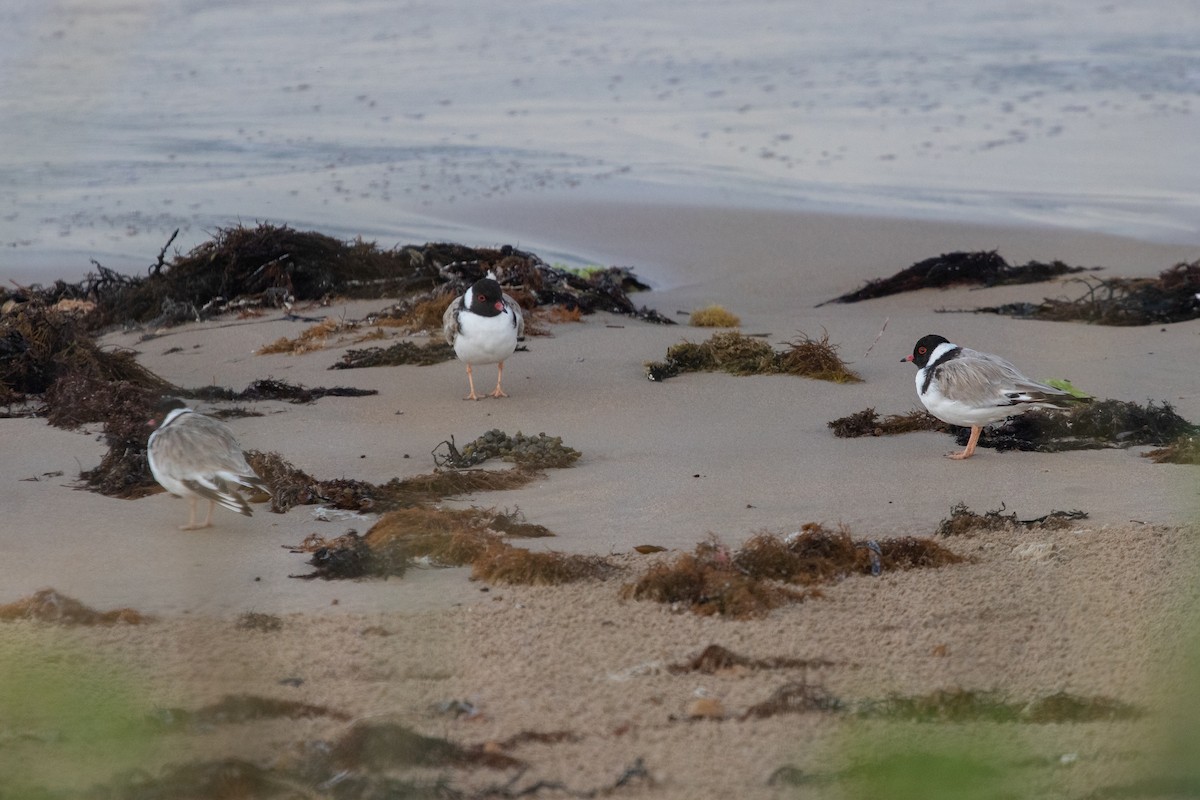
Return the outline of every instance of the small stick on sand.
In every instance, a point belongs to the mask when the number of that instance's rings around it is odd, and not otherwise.
[[[875,345],[879,340],[883,334],[890,320],[890,317],[886,317],[883,325],[872,343],[867,349],[864,354],[864,358],[869,355],[869,354]]]

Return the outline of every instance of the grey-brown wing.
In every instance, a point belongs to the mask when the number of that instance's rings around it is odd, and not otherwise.
[[[181,480],[187,477],[225,472],[230,474],[258,478],[247,463],[241,448],[231,430],[219,420],[199,414],[192,413],[183,416],[173,423],[158,431],[155,440],[157,459]]]
[[[962,348],[958,357],[949,360],[937,367],[940,388],[945,398],[973,406],[1006,405],[1023,402],[1037,402],[1066,395],[1066,393],[1028,378],[1007,360],[994,355]]]
[[[443,334],[447,343],[453,346],[456,339],[460,331],[458,315],[462,307],[463,300],[463,296],[457,296],[449,305],[444,312],[442,320],[443,324]]]
[[[229,482],[217,476],[211,476],[203,480],[185,480],[181,482],[196,495],[214,502],[232,511],[238,512],[246,516],[251,516],[252,512],[248,504],[238,491],[238,485]]]

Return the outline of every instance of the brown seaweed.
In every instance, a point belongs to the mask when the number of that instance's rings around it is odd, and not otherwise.
[[[1148,401],[1145,405],[1120,400],[1094,400],[1062,410],[1035,409],[984,429],[977,446],[1005,450],[1055,452],[1153,445],[1166,448],[1177,442],[1181,443],[1170,453],[1178,453],[1182,463],[1188,463],[1189,442],[1200,433],[1200,428],[1179,416],[1169,402]],[[959,446],[966,445],[970,429],[944,423],[924,412],[888,416],[881,419],[872,407],[826,423],[838,437],[880,436],[926,430],[934,430],[953,434]],[[1162,459],[1156,453],[1155,460],[1166,460],[1168,450],[1164,450]]]
[[[542,432],[534,436],[527,436],[519,431],[514,435],[509,435],[498,429],[491,429],[465,445],[459,450],[453,436],[439,444],[433,451],[434,463],[439,467],[461,470],[476,466],[492,458],[499,458],[504,461],[514,463],[526,469],[562,468],[570,467],[581,456],[580,452],[562,443],[561,437],[551,437]]]
[[[503,537],[501,529],[524,523],[514,522],[512,514],[476,509],[455,510],[425,507],[416,507],[387,513],[362,537],[352,532],[330,541],[311,536],[297,550],[314,553],[309,562],[317,571],[300,577],[328,579],[401,576],[414,559],[422,558],[437,566],[471,565],[473,578],[487,582],[515,585],[556,585],[583,580],[605,578],[618,569],[604,557],[567,554],[551,551],[536,552],[511,546]]]
[[[741,720],[767,718],[781,714],[815,712],[842,712],[846,704],[823,687],[800,681],[786,684],[774,690],[767,699],[748,708],[741,716]]]
[[[819,339],[812,339],[803,333],[784,350],[777,352],[767,343],[758,338],[745,335],[735,331],[726,331],[714,335],[702,343],[683,342],[668,348],[665,361],[646,363],[646,375],[650,380],[659,382],[686,372],[697,371],[724,371],[738,376],[761,374],[787,374],[840,383],[856,383],[862,380],[837,354],[837,346],[830,343],[826,333]]]
[[[398,577],[404,575],[411,563],[408,553],[394,543],[373,547],[353,530],[330,541],[321,540],[310,543],[306,541],[306,546],[317,545],[308,562],[316,570],[310,574],[290,576],[306,579],[322,578],[326,580],[368,577]]]
[[[246,451],[247,463],[272,487],[272,512],[281,513],[296,505],[322,504],[339,509],[376,513],[436,502],[446,497],[467,494],[516,488],[530,483],[540,475],[537,471],[520,468],[505,470],[442,470],[401,479],[394,478],[382,484],[350,479],[318,479],[293,465],[276,452]]]
[[[236,391],[225,387],[213,386],[178,390],[179,396],[214,402],[238,402],[276,400],[282,400],[295,404],[307,404],[324,397],[358,397],[378,394],[377,390],[362,389],[354,387],[306,387],[271,378],[253,380],[244,390]]]
[[[740,318],[720,305],[714,304],[692,311],[689,317],[689,324],[694,327],[710,327],[733,328],[739,327],[741,323]]]
[[[329,369],[349,369],[388,366],[411,365],[427,366],[451,360],[456,357],[453,348],[443,341],[432,341],[422,344],[405,340],[386,347],[373,347],[361,349],[347,349],[342,355],[339,361],[330,366]]]
[[[146,451],[154,405],[162,398],[160,394],[127,383],[93,386],[61,380],[46,395],[54,402],[49,417],[67,427],[100,419],[104,420],[103,434],[108,448],[99,465],[81,473],[80,479],[84,487],[108,496],[132,499],[157,491],[157,485],[149,469]],[[250,400],[285,399],[293,403],[306,403],[325,396],[355,396],[375,394],[375,390],[362,390],[348,387],[306,388],[271,379],[263,379],[251,383],[245,390],[238,392],[222,387],[206,387],[194,390],[176,389],[175,395],[215,400]],[[281,509],[277,500],[273,504],[273,510]],[[87,398],[84,403],[70,398]]]
[[[1072,522],[1088,519],[1089,514],[1080,510],[1053,510],[1042,517],[1026,520],[1018,520],[1016,513],[1004,514],[1004,503],[1000,508],[986,512],[981,515],[972,511],[963,503],[959,502],[952,507],[950,517],[943,519],[933,535],[946,537],[981,532],[1020,529],[1018,528],[1051,530],[1069,527]]]
[[[1115,326],[1135,326],[1181,322],[1200,318],[1200,260],[1189,263],[1180,263],[1160,273],[1158,278],[1078,279],[1085,287],[1084,293],[1074,299],[1046,298],[1039,303],[1015,303],[972,309],[977,313],[991,313],[1019,318],[1058,321],[1076,321]]]
[[[704,674],[716,674],[744,669],[749,671],[788,669],[806,669],[810,667],[824,667],[833,666],[833,662],[821,659],[804,659],[780,656],[763,659],[755,659],[739,654],[719,645],[714,644],[707,647],[686,663],[668,665],[667,670],[672,674],[683,674],[697,672]]]
[[[661,324],[674,324],[655,311],[636,307],[627,295],[647,288],[627,268],[613,267],[580,275],[548,265],[535,255],[509,246],[477,249],[450,243],[429,243],[386,250],[361,239],[345,242],[320,233],[265,223],[252,227],[238,226],[218,229],[212,238],[187,252],[166,260],[165,249],[144,276],[125,276],[101,266],[75,286],[60,281],[50,288],[31,286],[12,291],[0,288],[0,302],[53,304],[65,299],[95,304],[85,321],[91,331],[117,326],[157,328],[263,307],[287,308],[297,302],[326,300],[331,297],[370,298],[395,297],[417,302],[459,294],[491,269],[510,293],[526,298],[530,306],[570,304],[588,314],[603,310]]]
[[[1184,435],[1170,442],[1164,447],[1155,449],[1142,454],[1156,463],[1168,463],[1177,464],[1200,465],[1200,436]]]
[[[1001,451],[1014,450],[1045,452],[1057,452],[1086,449],[1123,448],[1146,445],[1163,446],[1182,437],[1193,436],[1200,432],[1200,428],[1179,416],[1169,402],[1148,401],[1145,405],[1132,402],[1108,399],[1075,406],[1064,412],[1036,409],[986,429],[979,442],[980,447],[991,447]],[[957,441],[964,446],[969,430],[959,429]]]
[[[1048,263],[1031,261],[1022,266],[1012,266],[995,251],[956,251],[920,261],[888,278],[871,280],[857,290],[818,304],[818,308],[827,303],[852,303],[920,289],[968,285],[987,287],[1002,285],[1041,282],[1065,275],[1087,271],[1086,267],[1072,267],[1058,260]]]
[[[297,355],[323,349],[329,337],[334,334],[346,332],[356,329],[359,324],[330,318],[326,318],[303,331],[297,336],[293,338],[282,337],[271,343],[262,347],[256,352],[260,355],[273,354],[286,354]]]
[[[854,574],[879,574],[884,570],[935,567],[962,562],[962,557],[928,539],[903,538],[854,542],[845,528],[833,532],[816,523],[806,523],[801,531],[786,538],[767,533],[754,536],[740,549],[733,552],[713,537],[697,546],[694,551],[648,568],[636,581],[621,588],[622,598],[677,604],[700,615],[721,615],[733,618],[756,618],[779,606],[820,595],[819,588],[793,589],[793,584],[811,588]]]
[[[102,350],[92,340],[81,318],[37,303],[27,303],[15,311],[0,317],[0,392],[7,402],[45,393],[59,380],[68,380],[96,385],[102,383],[125,382],[162,394],[174,388],[171,384],[150,372],[136,362],[132,352],[121,350]]]
[[[891,414],[881,419],[873,407],[828,422],[827,425],[838,438],[855,438],[865,436],[875,436],[894,435],[917,431],[956,432],[956,428],[937,419],[925,411],[915,411],[901,415]]]
[[[31,596],[0,606],[0,621],[33,620],[64,625],[107,626],[119,624],[139,625],[151,622],[153,618],[130,608],[122,608],[101,612],[87,606],[75,599],[61,594],[53,589],[48,588],[37,591]]]
[[[602,579],[616,572],[617,568],[604,557],[562,553],[555,551],[534,551],[514,547],[506,543],[493,541],[471,562],[473,578],[487,582],[514,585],[539,585],[552,586],[586,580]]]

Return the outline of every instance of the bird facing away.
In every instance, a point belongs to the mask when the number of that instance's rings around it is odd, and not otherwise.
[[[1006,360],[998,356],[961,347],[938,335],[926,335],[917,341],[912,353],[901,360],[911,362],[918,368],[915,381],[918,394],[923,404],[932,415],[949,424],[971,428],[970,436],[965,449],[960,453],[947,454],[949,458],[960,460],[972,457],[984,425],[1023,413],[1034,408],[1064,407],[1089,400],[1027,378]]]
[[[217,504],[247,516],[251,515],[251,509],[239,491],[239,486],[270,492],[269,486],[247,464],[242,450],[230,429],[222,422],[194,411],[175,398],[161,402],[156,408],[156,417],[150,423],[160,422],[148,440],[147,457],[151,471],[158,483],[173,495],[186,497],[190,504],[189,521],[180,530],[192,530],[211,527],[213,510]],[[199,499],[209,499],[208,513],[202,525],[196,523],[196,506]]]
[[[498,363],[497,385],[489,395],[496,398],[507,397],[501,386],[504,360],[514,353],[519,339],[524,335],[524,319],[520,306],[513,298],[503,292],[493,273],[489,271],[486,277],[477,281],[449,305],[443,316],[443,330],[446,340],[454,349],[458,359],[466,364],[470,393],[464,400],[481,400],[474,387],[472,365]]]

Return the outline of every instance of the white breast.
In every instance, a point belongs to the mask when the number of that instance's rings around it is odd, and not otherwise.
[[[486,317],[464,311],[459,316],[459,332],[454,341],[454,350],[459,359],[468,364],[485,364],[501,362],[512,355],[516,348],[518,339],[518,333],[512,311],[506,308],[504,312],[492,317]]]

